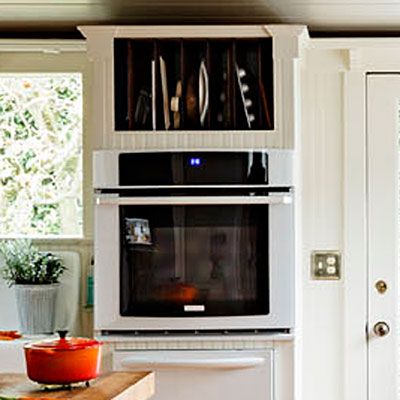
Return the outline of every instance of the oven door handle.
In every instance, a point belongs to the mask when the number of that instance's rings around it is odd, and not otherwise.
[[[293,200],[291,194],[273,194],[275,195],[263,196],[183,196],[181,197],[177,196],[163,197],[165,196],[155,197],[113,197],[109,195],[98,195],[96,198],[96,205],[207,205],[224,204],[228,205],[255,204],[267,204],[271,205],[276,204],[291,204]]]
[[[265,364],[266,360],[262,357],[255,357],[219,358],[195,358],[181,357],[164,359],[160,356],[156,357],[148,356],[136,356],[136,355],[131,358],[129,357],[121,361],[123,368],[132,369],[142,368],[147,369],[174,369],[178,368],[209,369],[223,369],[227,370],[256,368],[257,367]]]

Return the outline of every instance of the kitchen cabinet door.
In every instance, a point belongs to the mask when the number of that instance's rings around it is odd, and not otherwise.
[[[123,351],[114,352],[114,370],[146,371],[151,370],[156,372],[156,394],[153,400],[221,400],[225,399],[234,400],[250,399],[255,400],[274,400],[274,382],[273,378],[274,354],[273,350],[259,350],[255,351],[239,350],[201,350],[193,351],[189,350],[169,351]]]

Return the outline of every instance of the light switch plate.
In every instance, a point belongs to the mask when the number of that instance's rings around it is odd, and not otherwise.
[[[337,251],[313,251],[311,255],[311,275],[312,279],[319,280],[339,280],[341,276],[341,254]]]

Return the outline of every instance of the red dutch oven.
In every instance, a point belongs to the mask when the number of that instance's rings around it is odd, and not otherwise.
[[[43,384],[66,384],[88,381],[97,377],[99,373],[101,360],[101,347],[102,343],[94,339],[80,338],[66,338],[67,331],[59,331],[60,338],[55,340],[47,340],[28,344],[24,346],[25,355],[28,377],[33,381]]]

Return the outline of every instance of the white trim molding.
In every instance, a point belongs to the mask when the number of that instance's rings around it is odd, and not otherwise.
[[[73,52],[86,52],[86,40],[70,40],[38,39],[0,39],[0,52],[4,52],[21,53],[25,52],[34,53],[38,52],[48,54],[55,54]]]
[[[365,75],[357,72],[350,72],[345,75],[344,88],[344,232],[343,273],[344,283],[344,316],[343,320],[344,344],[344,400],[364,400],[368,398],[367,389],[367,378],[368,374],[366,330],[367,316],[367,292],[368,272],[366,267],[367,263],[366,184],[366,147],[365,134],[366,130],[365,119],[366,102],[365,95]]]

